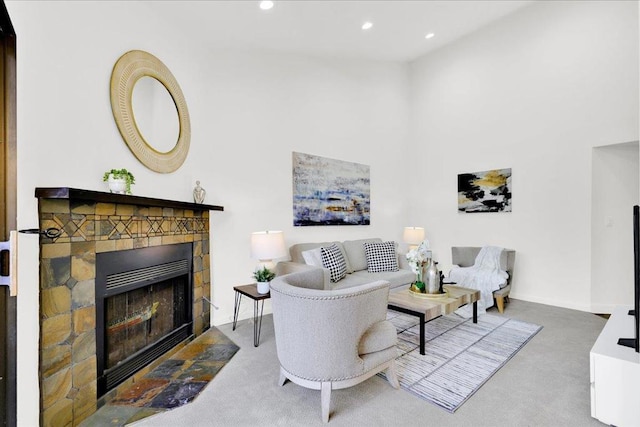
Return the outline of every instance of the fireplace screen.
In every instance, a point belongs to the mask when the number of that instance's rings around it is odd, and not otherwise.
[[[157,247],[96,254],[96,303],[97,323],[96,327],[98,384],[98,396],[102,395],[169,350],[192,335],[192,277],[191,272],[192,244],[178,244]]]
[[[106,324],[106,369],[111,368],[135,353],[153,344],[180,326],[185,322],[185,306],[186,302],[184,280],[172,279],[161,283],[134,290],[107,298],[105,306]]]

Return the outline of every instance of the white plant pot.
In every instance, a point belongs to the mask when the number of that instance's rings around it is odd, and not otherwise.
[[[269,282],[257,282],[257,292],[260,294],[266,294],[270,292]]]
[[[126,194],[126,179],[120,178],[115,178],[114,179],[113,174],[110,174],[108,179],[108,183],[109,189],[111,193]]]

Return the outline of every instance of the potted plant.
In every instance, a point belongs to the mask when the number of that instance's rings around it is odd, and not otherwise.
[[[103,182],[108,182],[109,186],[110,192],[114,193],[125,194],[131,194],[131,185],[135,183],[135,179],[132,173],[127,170],[128,169],[112,169],[104,173],[103,178]]]
[[[261,294],[265,294],[269,293],[269,282],[276,276],[275,273],[270,270],[264,265],[261,269],[256,270],[253,274],[253,276],[257,282],[257,291]]]

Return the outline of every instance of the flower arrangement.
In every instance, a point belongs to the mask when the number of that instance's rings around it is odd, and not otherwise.
[[[406,254],[406,258],[412,270],[416,275],[416,281],[411,287],[420,292],[425,292],[425,285],[423,275],[423,267],[429,264],[432,258],[432,254],[430,249],[428,240],[424,240],[417,248],[412,249]]]

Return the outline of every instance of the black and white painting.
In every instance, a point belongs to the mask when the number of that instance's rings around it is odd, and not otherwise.
[[[512,176],[511,168],[506,169],[498,169],[479,172],[458,174],[458,211],[467,213],[486,212],[511,212],[512,208],[512,192],[511,188]]]
[[[370,225],[370,171],[368,165],[337,160],[308,154],[293,152],[292,160],[293,168],[293,208],[294,226],[341,225]]]

